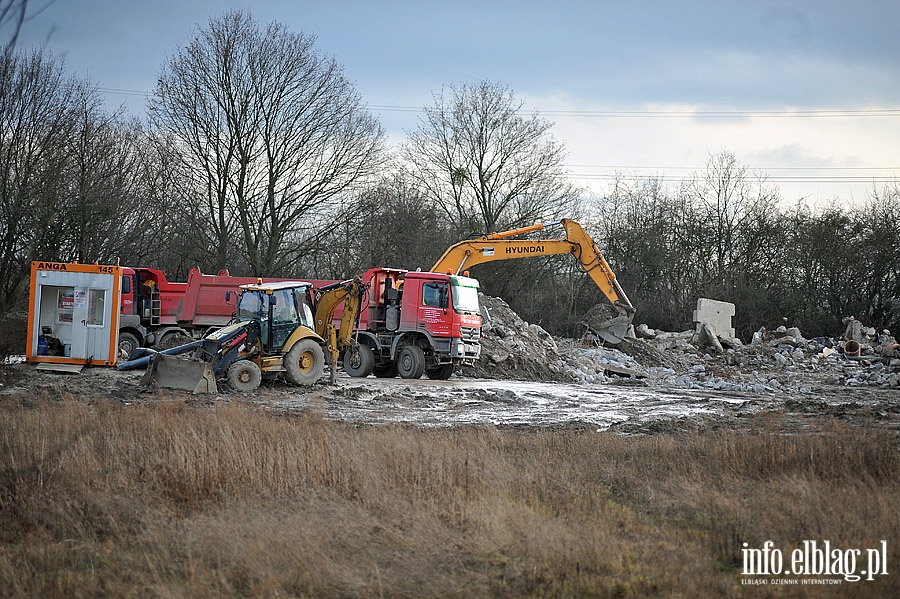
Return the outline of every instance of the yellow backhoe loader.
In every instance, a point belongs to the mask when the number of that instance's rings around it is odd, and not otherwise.
[[[297,385],[312,385],[319,380],[324,370],[326,349],[329,355],[331,366],[331,383],[335,382],[338,357],[341,349],[352,353],[358,346],[354,343],[353,332],[366,286],[357,278],[314,291],[311,283],[290,281],[241,285],[235,322],[189,344],[151,355],[143,384],[155,381],[159,386],[189,390],[193,393],[217,393],[217,380],[224,378],[232,389],[243,391],[255,390],[260,384],[263,376],[282,376],[290,383]],[[344,306],[339,329],[333,323],[335,307],[343,301]],[[176,354],[192,352],[187,359]]]
[[[545,227],[541,223],[504,232],[489,234],[481,237],[460,242],[450,247],[430,270],[434,272],[448,271],[458,274],[475,265],[493,261],[567,254],[571,254],[602,292],[615,312],[589,325],[592,331],[608,342],[614,344],[620,342],[625,336],[634,316],[635,309],[617,281],[616,276],[593,240],[578,222],[564,218],[560,223],[565,230],[566,238],[548,239],[510,239],[528,233],[542,231]]]

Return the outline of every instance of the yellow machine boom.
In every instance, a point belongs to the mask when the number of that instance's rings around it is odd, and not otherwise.
[[[341,348],[353,349],[355,345],[353,333],[358,320],[363,295],[367,287],[358,276],[352,280],[343,282],[319,291],[317,295],[315,317],[315,325],[316,331],[326,342],[328,351],[331,357],[331,383],[335,382],[337,361]],[[341,302],[345,302],[341,318],[339,331],[335,326],[333,321],[336,308]]]
[[[544,230],[542,223],[498,233],[493,233],[474,239],[462,241],[450,247],[432,267],[433,272],[450,271],[458,275],[465,269],[486,262],[554,255],[571,254],[582,268],[591,278],[619,315],[593,329],[608,341],[615,343],[622,340],[633,318],[635,309],[619,284],[613,271],[592,239],[578,222],[564,218],[560,222],[565,231],[567,237],[554,239],[509,239],[523,234]]]

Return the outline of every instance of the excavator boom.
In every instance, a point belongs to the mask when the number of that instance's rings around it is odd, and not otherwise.
[[[434,273],[448,271],[459,274],[465,269],[486,262],[553,255],[571,254],[602,292],[616,312],[617,316],[587,325],[596,333],[609,342],[616,343],[623,339],[633,318],[635,309],[619,284],[613,271],[592,239],[578,222],[564,218],[560,221],[567,237],[554,239],[509,239],[523,234],[544,230],[544,225],[540,223],[500,233],[492,233],[479,238],[463,241],[451,246],[431,269]]]

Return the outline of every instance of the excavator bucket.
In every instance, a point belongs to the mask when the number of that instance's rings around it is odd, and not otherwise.
[[[616,344],[622,341],[627,334],[631,320],[625,316],[619,316],[598,325],[589,325],[590,330],[610,344]]]
[[[586,313],[581,321],[591,332],[610,344],[616,344],[625,339],[633,318],[633,311],[627,315],[621,315],[611,306],[597,304]]]
[[[217,393],[217,387],[214,373],[210,362],[173,356],[157,353],[152,356],[147,369],[141,381],[142,385],[146,386],[155,381],[160,387],[186,390],[194,394]]]

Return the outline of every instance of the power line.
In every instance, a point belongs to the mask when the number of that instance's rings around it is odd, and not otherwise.
[[[799,176],[778,175],[762,177],[767,183],[837,184],[888,184],[898,182],[898,177],[890,176],[861,176],[857,177],[836,175],[832,176]],[[568,173],[567,177],[573,179],[603,181],[642,181],[654,179],[664,182],[687,182],[694,179],[688,175],[646,175],[634,174],[630,175],[614,174],[598,174]]]
[[[735,111],[694,110],[628,111],[568,111],[558,110],[538,111],[545,116],[574,117],[615,118],[721,118],[725,119],[744,118],[817,118],[896,117],[900,116],[900,109],[881,109],[839,110],[824,109],[820,110],[783,110],[763,111],[757,110]]]
[[[900,166],[882,167],[853,167],[801,166],[797,167],[754,167],[748,177],[752,178],[759,177],[767,183],[826,184],[883,184],[896,183],[900,177],[892,173],[900,171]],[[602,169],[606,172],[592,172],[583,170],[567,173],[570,179],[607,181],[636,181],[657,180],[665,182],[684,182],[694,179],[693,172],[701,176],[706,167],[670,166],[568,164],[566,168],[577,169]]]
[[[790,117],[813,118],[856,117],[900,117],[900,109],[872,109],[850,110],[824,109],[817,110],[741,111],[696,111],[692,110],[646,111],[594,111],[560,110],[536,111],[543,115],[561,117],[621,118],[781,118]],[[776,175],[764,175],[765,180],[774,183],[892,183],[897,181],[897,177],[881,175],[876,176],[828,175]],[[569,173],[568,178],[587,180],[624,180],[635,181],[656,178],[666,181],[681,182],[691,180],[690,175],[669,175],[625,174],[617,173]],[[634,170],[655,172],[676,170],[702,172],[703,168],[684,166],[606,165],[567,164],[570,168],[593,169]],[[756,167],[753,172],[786,171],[826,171],[833,172],[856,171],[900,171],[900,167]],[[426,108],[400,105],[368,105],[369,110],[384,112],[423,113]],[[131,96],[147,97],[152,94],[146,91],[105,87],[97,89],[102,93]]]
[[[536,112],[543,116],[566,117],[615,118],[815,118],[900,117],[900,108],[879,108],[877,109],[828,109],[806,110],[774,110],[770,111],[760,110],[733,111],[699,110],[643,110],[627,111],[603,110],[593,111],[571,110],[530,110],[522,109],[521,112]],[[381,112],[424,113],[426,109],[422,107],[398,105],[384,105],[373,104],[366,106],[371,110]],[[139,96],[144,97],[151,95],[150,91],[100,87],[98,91],[111,94]]]
[[[128,95],[145,97],[152,94],[149,92],[136,90],[132,90],[115,88],[97,88],[97,91],[104,93],[122,95]]]
[[[868,167],[814,166],[791,166],[787,167],[753,167],[754,171],[786,170],[790,171],[798,170],[824,170],[828,171],[861,170],[876,170],[880,171],[889,170],[900,170],[900,166]],[[592,168],[615,169],[652,170],[704,170],[694,166],[660,166],[638,165],[603,165],[581,164],[570,164],[566,166],[573,168]]]
[[[543,116],[564,117],[619,118],[797,118],[815,118],[896,117],[900,116],[900,108],[885,108],[883,109],[828,109],[806,110],[774,110],[770,111],[760,110],[732,111],[700,110],[666,110],[610,111],[552,110],[531,110],[523,109],[519,112],[536,112]],[[425,108],[397,105],[368,105],[371,110],[382,112],[424,112]]]

